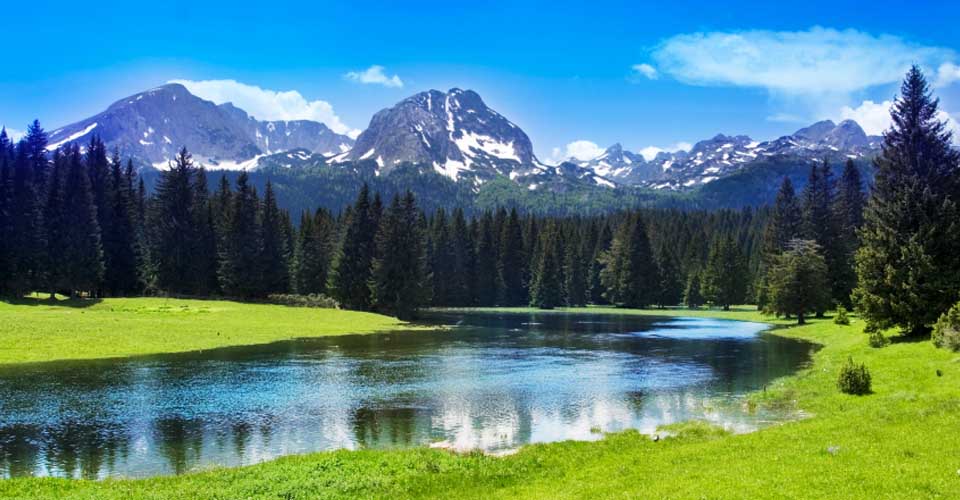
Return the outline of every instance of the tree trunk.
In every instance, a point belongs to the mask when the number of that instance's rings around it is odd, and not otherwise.
[[[806,324],[805,317],[803,313],[800,313],[797,315],[798,319],[798,325],[802,325]]]

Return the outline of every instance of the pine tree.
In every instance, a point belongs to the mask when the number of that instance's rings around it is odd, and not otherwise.
[[[450,233],[450,227],[446,211],[442,208],[438,208],[433,218],[430,231],[430,239],[429,254],[433,292],[432,296],[433,304],[439,306],[450,304],[451,288],[455,278],[453,273],[454,257]]]
[[[588,271],[589,291],[590,302],[597,304],[606,304],[606,289],[603,284],[601,278],[605,265],[602,257],[610,248],[613,236],[608,223],[601,223],[600,227],[594,248],[593,247]]]
[[[369,284],[371,266],[376,250],[374,239],[379,226],[380,211],[378,194],[374,199],[374,204],[370,202],[368,185],[364,184],[346,221],[346,231],[331,280],[331,290],[335,298],[348,308],[359,310],[369,310],[371,302]]]
[[[803,217],[800,204],[796,198],[794,189],[789,177],[784,177],[780,188],[768,223],[764,233],[764,245],[763,249],[765,261],[771,262],[786,249],[790,241],[800,236],[803,222]]]
[[[120,296],[135,293],[138,289],[138,279],[135,226],[134,218],[135,214],[133,207],[132,178],[124,174],[120,157],[118,152],[114,152],[110,165],[110,174],[108,187],[110,204],[107,208],[111,213],[107,219],[109,224],[101,227],[105,266],[104,279],[104,287],[107,293],[113,296]]]
[[[819,165],[815,164],[811,166],[810,174],[803,193],[803,221],[801,233],[805,239],[815,241],[819,247],[829,270],[831,296],[838,302],[843,301],[843,284],[833,281],[842,275],[842,245],[838,238],[838,222],[833,209],[833,194],[834,188],[828,163],[825,161]]]
[[[0,296],[5,296],[11,293],[11,281],[15,271],[13,259],[13,249],[10,244],[14,238],[13,233],[13,195],[11,166],[12,160],[11,145],[4,127],[0,131]]]
[[[426,268],[426,256],[417,207],[412,192],[408,191],[403,199],[396,195],[379,228],[376,238],[377,256],[372,265],[370,285],[372,301],[376,309],[384,313],[392,314],[401,319],[412,319],[416,317],[418,309],[428,301],[428,278]]]
[[[262,290],[260,279],[260,267],[262,263],[261,236],[261,229],[258,223],[259,202],[255,189],[249,185],[249,176],[244,170],[237,179],[236,193],[232,196],[233,205],[230,211],[230,215],[220,248],[220,260],[218,276],[221,289],[225,295],[233,297],[251,298],[259,296]]]
[[[894,124],[884,135],[883,153],[875,160],[876,178],[864,215],[864,223],[860,233],[862,244],[856,255],[858,286],[854,294],[856,303],[869,328],[875,330],[898,326],[914,336],[927,333],[940,314],[948,309],[960,294],[960,215],[956,203],[960,193],[960,155],[951,145],[951,134],[938,118],[938,101],[932,97],[922,72],[915,65],[909,72],[901,88],[901,95],[890,112]]]
[[[856,252],[859,247],[859,239],[857,233],[863,222],[863,210],[866,202],[860,173],[852,159],[847,160],[841,179],[834,207],[835,216],[838,222],[838,244],[840,251],[840,262],[837,266],[838,275],[833,278],[840,296],[838,299],[843,306],[849,309],[852,305],[851,294],[856,285],[856,275],[855,258]]]
[[[779,255],[777,260],[767,273],[770,292],[769,304],[764,308],[766,312],[781,315],[797,315],[798,324],[804,324],[807,314],[820,313],[828,308],[831,301],[827,264],[820,252],[819,246],[814,241],[794,239],[789,245],[787,251]]]
[[[193,264],[196,258],[197,234],[194,205],[196,199],[194,187],[194,178],[197,170],[188,151],[183,147],[168,170],[161,172],[157,185],[147,226],[149,230],[149,270],[153,275],[150,280],[151,286],[161,291],[176,294],[196,294],[196,270]]]
[[[31,146],[26,140],[22,140],[15,149],[12,177],[12,226],[10,242],[13,272],[9,284],[12,295],[18,296],[40,288],[44,285],[43,270],[44,256],[46,248],[42,210],[43,204],[39,195],[44,192],[43,185],[35,177],[34,167],[31,163],[29,151]],[[46,139],[33,137],[35,141],[45,144]],[[31,127],[32,132],[40,126],[35,122],[36,127]],[[37,133],[42,134],[42,128]]]
[[[564,253],[564,289],[566,293],[566,304],[573,307],[586,305],[587,301],[587,274],[582,256],[582,244],[581,239],[576,235],[572,235],[566,238],[566,243]]]
[[[59,149],[53,153],[52,166],[47,176],[46,200],[43,210],[44,231],[46,247],[42,254],[45,258],[43,265],[43,277],[46,288],[52,299],[58,290],[65,290],[70,286],[66,281],[67,268],[70,264],[65,257],[70,242],[65,232],[67,228],[65,222],[62,218],[67,212],[64,199],[65,177],[69,171],[72,149]]]
[[[473,282],[476,258],[474,244],[471,232],[462,209],[456,208],[453,213],[453,219],[451,229],[451,241],[453,257],[452,282],[450,286],[450,295],[449,306],[468,306],[473,305]]]
[[[476,305],[483,307],[494,306],[502,286],[499,282],[499,274],[497,270],[497,249],[493,214],[485,212],[480,219],[476,234],[477,249],[476,254],[476,270],[475,293],[477,300]]]
[[[747,287],[747,268],[745,258],[738,244],[731,236],[715,239],[711,247],[706,267],[701,277],[701,290],[703,295],[709,302],[726,310],[732,305],[743,302],[746,297]]]
[[[698,271],[694,271],[689,274],[683,296],[684,305],[691,309],[696,309],[701,307],[706,302],[701,291],[701,273]]]
[[[660,283],[657,266],[652,253],[645,223],[641,215],[637,212],[629,215],[619,228],[611,244],[610,250],[603,255],[602,260],[604,268],[601,272],[601,281],[606,289],[606,297],[610,302],[623,307],[642,308],[655,302]]]
[[[563,284],[561,274],[561,262],[557,252],[559,237],[559,230],[554,222],[550,221],[541,231],[536,254],[536,262],[532,274],[532,281],[530,289],[530,306],[542,309],[552,309],[562,304],[563,297],[562,290]]]
[[[658,291],[656,303],[662,308],[668,306],[674,306],[680,304],[683,299],[684,293],[684,284],[681,280],[678,268],[666,251],[662,250],[657,260],[660,280],[658,287]]]
[[[325,293],[332,253],[331,243],[332,221],[328,213],[321,208],[313,217],[308,213],[302,214],[300,226],[296,241],[294,261],[294,288],[297,293],[306,295]]]
[[[207,174],[204,168],[200,166],[194,174],[194,198],[191,208],[195,226],[195,252],[196,258],[192,264],[195,271],[195,278],[194,293],[204,296],[211,295],[220,291],[219,283],[218,240],[216,224],[216,216],[210,202],[210,195],[207,182]]]
[[[62,210],[60,218],[63,225],[62,234],[66,244],[61,253],[55,257],[64,261],[62,283],[74,296],[76,292],[91,292],[101,283],[104,270],[100,230],[97,220],[96,208],[89,179],[78,147],[74,145],[70,154],[68,171],[64,182]]]
[[[527,261],[524,249],[521,222],[517,210],[512,208],[504,225],[501,239],[500,258],[498,265],[498,273],[503,284],[504,294],[503,305],[511,307],[525,305],[528,301],[527,292],[524,286],[523,278],[530,272],[526,269]]]
[[[267,180],[260,216],[261,240],[258,270],[260,274],[260,294],[265,296],[270,294],[283,293],[289,291],[289,257],[283,216],[278,207],[271,182]]]

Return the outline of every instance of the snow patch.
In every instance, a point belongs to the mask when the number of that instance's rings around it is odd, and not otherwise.
[[[48,151],[53,151],[57,149],[61,146],[65,144],[73,141],[83,137],[88,134],[97,127],[98,123],[94,122],[82,130],[73,134],[72,134],[65,139],[49,145],[44,148]]]

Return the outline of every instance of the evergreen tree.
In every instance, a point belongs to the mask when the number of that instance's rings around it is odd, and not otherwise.
[[[432,220],[429,253],[433,293],[432,298],[434,305],[447,305],[451,303],[451,291],[455,279],[454,272],[454,258],[453,247],[450,234],[450,226],[446,212],[443,208],[438,208]]]
[[[188,151],[183,147],[168,170],[161,172],[157,185],[147,226],[150,232],[149,239],[149,255],[151,262],[148,269],[153,275],[149,281],[154,288],[173,294],[196,294],[196,266],[197,232],[194,207],[195,199],[194,178],[197,170]]]
[[[331,244],[332,221],[328,213],[321,208],[314,216],[304,212],[301,218],[300,226],[296,241],[294,261],[294,287],[296,292],[300,294],[319,294],[325,292],[328,278],[332,251]]]
[[[706,302],[701,291],[701,279],[699,270],[689,273],[684,293],[684,305],[691,309],[696,309],[701,307]]]
[[[48,136],[37,120],[34,120],[28,128],[23,148],[31,173],[32,183],[33,181],[38,196],[43,192],[43,188],[46,184],[46,177],[49,164],[47,154],[46,148],[48,144]]]
[[[611,244],[610,250],[603,255],[602,260],[604,268],[601,272],[601,281],[607,292],[606,298],[612,303],[628,308],[641,308],[656,302],[660,281],[657,265],[652,254],[645,223],[641,215],[637,212],[629,215],[619,228]]]
[[[701,290],[704,297],[713,304],[729,311],[729,305],[743,302],[746,297],[748,279],[746,262],[739,245],[731,236],[715,239],[711,247],[706,267],[701,277]]]
[[[100,284],[104,270],[100,230],[97,220],[96,208],[88,176],[78,147],[74,145],[70,154],[68,171],[63,186],[63,201],[60,219],[63,223],[62,236],[66,244],[61,253],[55,257],[64,261],[62,281],[64,287],[70,291],[72,296],[79,292],[91,292]]]
[[[497,269],[497,252],[495,235],[494,220],[491,212],[485,212],[480,219],[476,232],[476,268],[475,295],[477,300],[476,304],[482,307],[487,307],[495,305],[501,285],[498,280],[499,276]]]
[[[193,214],[195,234],[195,250],[196,260],[192,263],[196,273],[195,278],[194,293],[204,296],[210,295],[219,291],[219,284],[218,239],[216,225],[216,216],[211,205],[206,172],[204,168],[200,166],[194,174],[194,197],[191,208]]]
[[[244,170],[237,179],[237,187],[233,198],[233,205],[220,248],[219,280],[221,289],[227,296],[247,298],[257,297],[262,293],[261,278],[262,251],[261,246],[262,238],[258,218],[259,202],[255,189],[249,185],[249,176]]]
[[[261,239],[259,264],[257,268],[260,274],[260,295],[265,295],[288,292],[289,288],[289,257],[283,216],[277,205],[271,181],[267,181],[260,216]]]
[[[369,282],[371,265],[376,251],[375,238],[379,225],[380,211],[378,194],[371,205],[368,186],[364,184],[361,188],[356,201],[346,221],[346,230],[331,282],[331,289],[335,298],[348,308],[359,310],[368,310],[371,304]]]
[[[562,303],[563,296],[562,291],[561,263],[557,251],[559,236],[559,230],[552,221],[543,228],[537,248],[540,250],[536,253],[536,264],[533,271],[530,292],[530,306],[545,309],[552,309]]]
[[[788,250],[780,255],[768,272],[768,280],[770,291],[770,299],[764,311],[779,315],[797,315],[798,324],[804,324],[806,315],[815,313],[820,314],[828,308],[831,301],[827,264],[819,250],[819,246],[813,241],[795,239],[789,245]]]
[[[452,282],[450,286],[450,292],[449,306],[466,306],[473,305],[472,299],[473,295],[473,282],[476,256],[471,232],[467,223],[462,209],[456,208],[453,213],[453,218],[451,230],[451,240],[453,257]]]
[[[765,228],[763,249],[765,262],[773,262],[777,256],[785,250],[790,242],[800,236],[803,222],[803,217],[800,204],[796,198],[794,189],[789,177],[784,177],[780,188],[768,223]]]
[[[529,272],[526,268],[527,259],[524,250],[521,222],[517,211],[514,207],[510,212],[504,225],[503,234],[501,238],[500,257],[498,265],[498,273],[503,284],[504,294],[503,306],[519,306],[528,303],[527,294],[524,286],[523,279]]]
[[[46,246],[40,194],[43,193],[43,185],[37,181],[29,153],[30,145],[26,140],[22,140],[15,149],[12,177],[12,226],[10,243],[13,271],[9,283],[12,295],[19,296],[44,286],[43,267]],[[32,139],[46,144],[45,138],[34,138]],[[40,126],[35,122],[36,127],[31,127],[32,131]],[[42,134],[42,128],[38,133]]]
[[[866,202],[860,173],[853,161],[848,158],[841,178],[834,208],[835,216],[838,222],[838,246],[840,250],[840,261],[836,267],[838,274],[834,278],[839,296],[838,300],[846,308],[852,307],[851,293],[856,286],[855,254],[859,246],[859,239],[857,233],[863,222],[863,210]]]
[[[582,255],[582,244],[581,239],[576,235],[572,235],[565,240],[564,260],[564,289],[566,293],[566,304],[573,307],[586,305],[587,301],[587,274]]]
[[[838,238],[839,229],[833,208],[833,193],[834,189],[828,164],[824,161],[821,165],[815,164],[811,166],[810,174],[804,192],[802,236],[806,239],[815,241],[818,245],[829,270],[831,296],[837,301],[843,301],[843,284],[833,280],[842,275],[843,270],[839,268],[842,263],[842,245]]]
[[[605,266],[603,258],[604,253],[609,250],[613,237],[608,223],[601,223],[595,245],[592,251],[588,270],[589,294],[590,302],[597,304],[606,304],[606,290],[601,279],[602,273]]]
[[[52,166],[47,177],[46,199],[43,211],[44,232],[46,247],[42,255],[46,257],[43,267],[43,278],[47,289],[52,299],[58,290],[66,290],[69,285],[66,280],[68,262],[65,257],[67,249],[70,243],[65,232],[66,228],[65,222],[62,218],[67,212],[64,199],[65,177],[70,168],[69,162],[72,158],[72,149],[65,150],[59,149],[53,154]]]
[[[119,153],[115,152],[110,162],[109,184],[107,188],[110,205],[107,209],[111,212],[109,217],[100,219],[110,221],[107,225],[101,227],[105,269],[104,276],[104,287],[107,293],[114,296],[120,296],[135,293],[138,289],[138,269],[134,220],[135,212],[133,208],[132,178],[125,175]]]
[[[403,199],[396,195],[379,228],[376,238],[377,256],[372,265],[370,285],[372,301],[376,309],[384,313],[396,315],[399,319],[412,319],[416,317],[418,309],[428,301],[428,279],[426,268],[426,255],[418,212],[413,194],[408,190]]]
[[[684,295],[684,284],[681,280],[678,268],[666,251],[661,251],[658,260],[659,278],[660,278],[656,304],[662,308],[668,306],[674,306],[682,302]]]
[[[0,297],[11,293],[11,280],[15,271],[13,259],[13,249],[11,245],[14,238],[13,231],[13,196],[11,163],[12,163],[11,145],[4,127],[0,132]]]
[[[869,328],[875,330],[898,326],[915,336],[927,333],[940,314],[948,309],[960,294],[960,216],[956,204],[960,190],[960,155],[951,145],[951,134],[938,118],[938,100],[931,97],[926,80],[918,67],[913,66],[901,87],[901,95],[891,111],[893,125],[884,135],[882,154],[875,160],[876,176],[871,196],[865,210],[863,227],[860,233],[862,245],[856,255],[858,286],[855,292],[855,301]]]

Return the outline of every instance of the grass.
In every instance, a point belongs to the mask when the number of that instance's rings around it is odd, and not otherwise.
[[[492,457],[477,453],[457,454],[424,448],[389,451],[340,451],[288,457],[253,466],[142,480],[88,481],[28,478],[0,481],[0,496],[25,498],[127,499],[132,498],[564,498],[956,498],[960,497],[960,355],[936,349],[928,342],[895,342],[882,349],[869,348],[860,320],[849,326],[836,325],[828,318],[797,327],[780,320],[778,334],[822,343],[809,369],[780,380],[752,398],[754,404],[797,405],[811,417],[747,434],[733,435],[696,421],[667,426],[659,442],[631,431],[608,435],[598,442],[565,442],[527,446],[512,456]],[[867,364],[873,375],[873,394],[859,397],[841,394],[835,386],[839,369],[848,356]],[[630,314],[708,316],[757,321],[766,319],[746,308],[732,311],[635,311]]]
[[[224,301],[151,298],[118,298],[99,301],[79,300],[53,300],[29,297],[12,303],[0,301],[0,364],[103,358],[195,351],[228,346],[262,344],[295,338],[370,333],[409,327],[393,318],[375,314],[328,309],[302,308],[263,304],[252,304]]]

